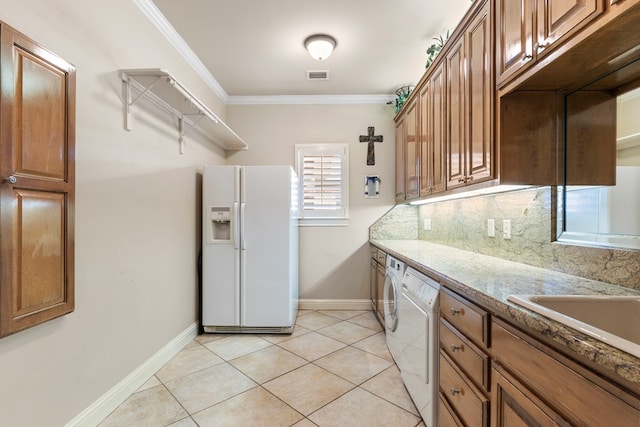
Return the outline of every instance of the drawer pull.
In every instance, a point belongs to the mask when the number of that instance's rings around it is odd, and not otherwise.
[[[453,352],[464,349],[463,348],[463,347],[464,346],[460,345],[451,344],[450,347],[451,351]]]
[[[458,387],[451,387],[450,391],[453,396],[455,396],[457,394],[461,394],[462,392],[462,390]]]
[[[461,308],[457,308],[451,307],[450,309],[451,315],[456,316],[454,315],[462,314],[462,310]]]

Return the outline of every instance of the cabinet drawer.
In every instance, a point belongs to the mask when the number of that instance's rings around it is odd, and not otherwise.
[[[438,427],[464,427],[464,425],[457,417],[451,408],[440,393],[439,398]]]
[[[489,386],[489,357],[475,345],[465,338],[457,331],[446,320],[441,319],[439,328],[441,348],[458,366],[461,370],[465,372],[476,385],[488,392]]]
[[[628,399],[632,404],[623,401],[565,364],[569,362],[562,356],[549,349],[545,352],[516,335],[514,331],[494,322],[492,329],[493,353],[497,361],[516,377],[539,398],[574,425],[613,426],[637,426],[640,419],[640,400],[629,395]],[[624,390],[616,390],[622,394]]]
[[[455,327],[468,337],[484,347],[488,347],[488,313],[468,301],[457,295],[441,290],[440,295],[440,305],[441,315]]]
[[[377,261],[381,264],[386,266],[386,262],[387,254],[383,251],[379,249],[377,251]]]
[[[488,399],[457,371],[453,364],[444,352],[440,351],[440,384],[441,392],[466,426],[487,426],[488,416]]]

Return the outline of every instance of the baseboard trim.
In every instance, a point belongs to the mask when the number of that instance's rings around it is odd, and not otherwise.
[[[198,335],[198,323],[195,322],[186,329],[136,369],[68,423],[65,427],[75,427],[96,426],[101,422],[133,393],[137,390],[156,372],[190,342]]]
[[[321,310],[371,310],[371,300],[367,299],[299,299],[298,309]]]

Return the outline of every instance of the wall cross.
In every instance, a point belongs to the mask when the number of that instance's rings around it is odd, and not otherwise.
[[[367,160],[366,165],[375,165],[375,154],[374,143],[379,141],[379,143],[383,142],[383,135],[374,135],[376,129],[372,126],[368,128],[368,135],[360,135],[359,140],[362,144],[362,142],[368,142],[367,153]]]

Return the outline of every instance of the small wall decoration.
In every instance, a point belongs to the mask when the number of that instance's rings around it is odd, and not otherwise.
[[[367,152],[367,160],[366,165],[375,165],[375,153],[374,142],[383,142],[383,135],[374,135],[376,129],[371,125],[368,129],[368,135],[360,135],[359,140],[361,143],[366,142],[368,143]]]

